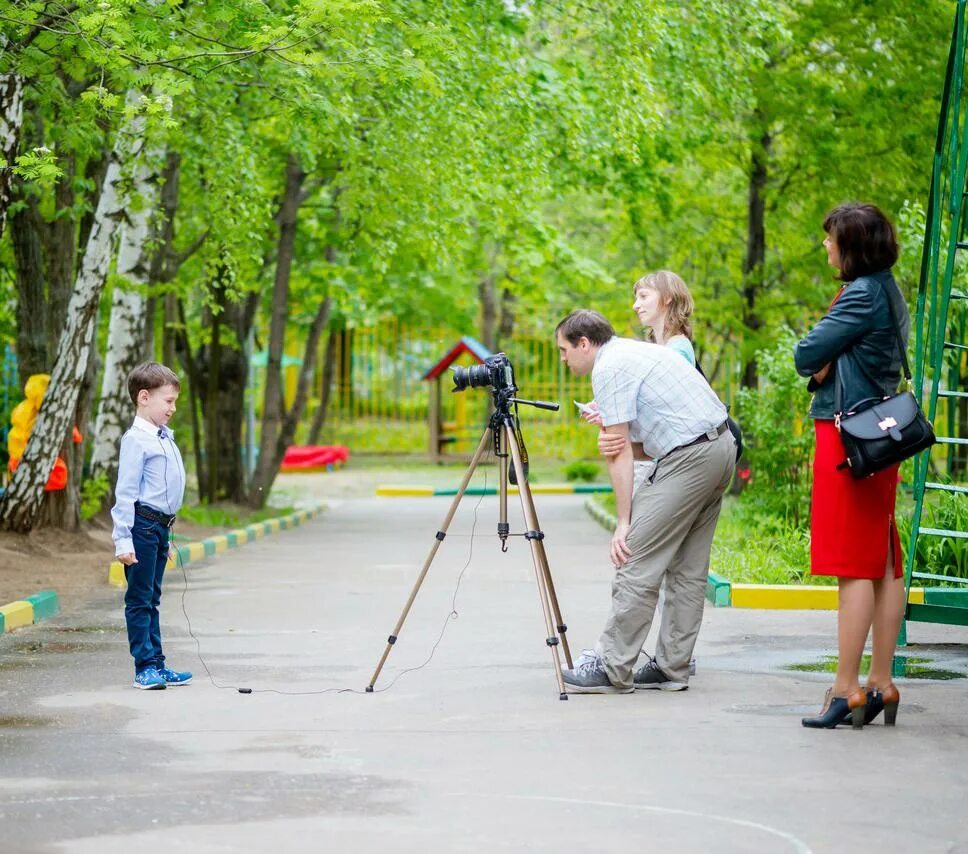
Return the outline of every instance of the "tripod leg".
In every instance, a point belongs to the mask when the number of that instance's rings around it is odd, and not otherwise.
[[[567,664],[569,668],[573,667],[568,641],[566,636],[567,626],[564,622],[557,597],[549,564],[542,539],[535,540],[538,559],[543,572],[558,632]],[[519,491],[526,520],[529,530],[540,531],[534,500],[528,484],[526,480],[522,480],[523,487],[519,484]]]
[[[551,649],[554,667],[560,691],[560,699],[567,700],[562,674],[561,662],[557,650],[559,637],[555,632],[555,625],[552,619],[552,607],[554,607],[560,630],[565,627],[557,608],[557,600],[550,585],[551,577],[538,526],[533,500],[527,483],[516,437],[512,425],[504,424],[505,443],[514,465],[522,507],[528,532],[527,536],[531,549],[539,595],[546,626],[547,637],[546,642]],[[571,658],[563,635],[561,639],[568,666],[572,666]]]
[[[388,639],[387,645],[366,689],[366,693],[371,693],[392,648],[396,641],[439,547],[446,535],[449,526],[481,457],[492,440],[492,433],[489,426],[483,434],[481,441],[465,473],[459,488],[446,515],[432,547],[425,561],[397,623]]]

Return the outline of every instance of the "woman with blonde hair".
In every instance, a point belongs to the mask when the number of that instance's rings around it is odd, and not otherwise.
[[[692,339],[693,330],[690,318],[694,309],[694,301],[683,279],[673,272],[662,270],[642,276],[633,287],[634,302],[633,308],[644,328],[648,328],[647,337],[648,341],[669,347],[679,353],[695,367],[696,359]]]
[[[674,272],[662,270],[644,275],[633,284],[633,308],[646,332],[646,341],[674,350],[693,366],[698,367],[693,346],[691,316],[694,309],[694,301],[683,279]],[[671,680],[660,671],[654,657],[647,653],[647,663],[637,671],[636,687],[675,691],[684,689],[687,684]],[[634,469],[633,492],[650,483],[657,463],[645,455],[641,443],[633,442]],[[625,445],[625,437],[603,431],[599,432],[598,449],[604,457],[613,457],[620,453]],[[659,632],[669,634],[673,627],[666,625],[665,593],[666,587],[663,581],[656,610],[660,625]],[[602,419],[593,400],[587,411],[583,410],[584,419],[602,427]],[[580,660],[597,654],[594,650],[583,650]],[[696,661],[694,657],[690,661],[690,675],[696,672]]]

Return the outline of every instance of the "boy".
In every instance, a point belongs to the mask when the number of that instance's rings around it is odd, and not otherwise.
[[[192,673],[175,671],[166,667],[161,642],[159,612],[163,575],[169,555],[170,532],[183,499],[186,479],[184,466],[172,432],[167,426],[175,411],[181,383],[168,367],[155,362],[146,362],[133,369],[127,379],[128,390],[137,412],[133,424],[121,439],[115,504],[112,511],[116,557],[125,567],[127,586],[125,597],[125,617],[130,650],[135,662],[134,688],[149,690],[187,684],[192,679]]]

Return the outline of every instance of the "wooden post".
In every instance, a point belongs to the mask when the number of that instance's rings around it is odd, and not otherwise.
[[[439,463],[441,458],[440,451],[441,426],[440,403],[440,380],[438,376],[430,381],[428,416],[428,427],[430,458],[432,462]]]

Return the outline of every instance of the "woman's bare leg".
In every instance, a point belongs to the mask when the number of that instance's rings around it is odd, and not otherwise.
[[[872,688],[885,688],[892,684],[892,666],[898,636],[905,609],[905,582],[903,577],[895,578],[892,528],[890,538],[884,578],[873,581],[874,601],[871,666],[867,685]]]
[[[838,646],[839,652],[837,672],[832,691],[833,696],[847,696],[859,689],[859,670],[864,647],[873,620],[875,601],[873,584],[870,579],[840,578],[839,583],[838,631]]]

